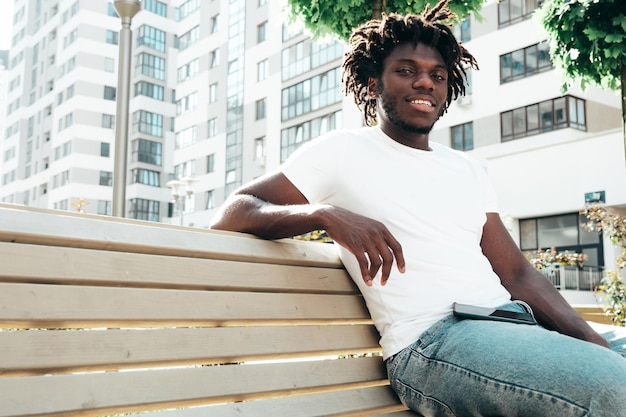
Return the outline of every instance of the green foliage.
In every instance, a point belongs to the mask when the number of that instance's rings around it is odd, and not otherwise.
[[[329,243],[333,242],[333,241],[324,230],[314,230],[314,231],[301,235],[296,236],[293,238],[297,240],[310,241],[315,241],[325,243]]]
[[[548,35],[551,48],[550,52],[552,59],[556,66],[562,69],[569,80],[565,81],[564,89],[573,81],[579,81],[582,88],[590,84],[617,90],[620,85],[620,62],[626,62],[626,0],[546,0],[539,12],[540,20]]]
[[[602,283],[597,289],[597,293],[602,296],[606,304],[604,307],[605,312],[611,319],[614,324],[621,326],[626,326],[626,286],[619,272],[626,267],[626,217],[621,216],[610,208],[605,207],[601,204],[593,204],[587,206],[581,210],[581,214],[585,216],[590,220],[582,226],[587,230],[601,232],[610,239],[613,245],[617,246],[621,246],[621,254],[617,261],[617,270],[607,272],[606,276],[602,279]]]
[[[623,327],[626,326],[626,287],[618,271],[609,271],[602,281],[602,284],[597,289],[597,293],[602,295],[607,304],[604,308],[610,317],[611,321],[616,325]]]
[[[291,8],[292,19],[302,19],[306,27],[314,37],[320,37],[326,35],[336,35],[345,40],[348,39],[353,29],[372,18],[376,0],[288,0]],[[437,0],[386,0],[384,12],[388,14],[394,12],[402,14],[409,13],[419,13],[424,9],[425,5],[430,4],[432,8],[437,4]],[[450,0],[449,8],[461,18],[473,13],[480,18],[479,12],[485,0]],[[377,3],[381,5],[381,0]]]

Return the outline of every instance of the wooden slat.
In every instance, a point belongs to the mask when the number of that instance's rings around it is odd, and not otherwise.
[[[239,325],[270,325],[282,322],[315,324],[322,323],[371,323],[370,317],[361,296],[347,295],[257,293],[206,291],[66,286],[39,284],[0,283],[0,326],[4,328],[61,327],[183,327]]]
[[[200,229],[174,227],[148,222],[125,222],[119,219],[113,221],[110,217],[88,215],[78,216],[61,211],[35,211],[19,206],[2,205],[0,209],[0,241],[58,246],[66,246],[127,252],[185,256],[214,259],[233,260],[340,268],[342,267],[333,245],[289,239],[269,242],[249,235]]]
[[[391,410],[406,410],[389,386],[380,386],[367,388],[296,396],[211,406],[170,410],[162,412],[151,412],[139,414],[133,414],[128,417],[199,417],[214,416],[225,417],[260,416],[310,417],[325,416],[339,416],[343,417],[372,416]],[[415,417],[415,413],[408,415]]]
[[[265,291],[334,293],[357,294],[358,290],[344,269],[299,266],[203,259],[185,257],[116,252],[111,251],[0,242],[0,258],[6,260],[0,269],[0,281],[19,282],[43,282],[88,285],[130,286],[160,288],[181,288]]]
[[[62,416],[86,416],[203,405],[348,389],[387,385],[386,373],[379,357],[342,360],[330,360],[249,365],[211,366],[206,367],[144,371],[113,372],[89,374],[59,375],[53,377],[35,376],[0,378],[0,417],[47,414]]]
[[[146,367],[214,364],[219,363],[236,363],[252,361],[370,353],[379,351],[377,331],[370,325],[345,326],[261,327],[159,329],[80,331],[53,330],[39,331],[0,331],[0,376],[42,373],[112,370]]]

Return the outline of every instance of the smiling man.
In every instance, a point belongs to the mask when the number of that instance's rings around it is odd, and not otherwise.
[[[429,141],[430,130],[452,101],[464,93],[464,67],[477,65],[473,57],[455,38],[444,21],[451,17],[445,1],[419,15],[390,15],[355,29],[343,66],[343,84],[364,114],[366,128],[334,131],[301,147],[276,171],[234,191],[213,221],[212,228],[250,233],[270,239],[292,236],[323,228],[337,245],[341,259],[363,295],[381,337],[380,342],[392,386],[406,405],[424,416],[623,416],[626,409],[626,335],[613,331],[611,341],[596,332],[565,301],[546,278],[529,265],[499,218],[496,197],[484,169],[467,155]],[[455,303],[526,314],[532,325],[496,320],[462,318],[452,313]]]

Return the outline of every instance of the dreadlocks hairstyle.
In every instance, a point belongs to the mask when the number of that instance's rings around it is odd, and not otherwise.
[[[460,95],[465,95],[466,66],[478,69],[477,61],[457,40],[450,29],[449,22],[453,22],[457,16],[447,8],[448,0],[442,0],[431,10],[428,4],[421,14],[411,14],[404,16],[393,13],[383,16],[381,20],[371,20],[355,29],[349,39],[349,48],[342,65],[342,81],[346,95],[353,93],[355,102],[363,114],[366,125],[371,126],[377,124],[377,100],[369,95],[368,82],[370,78],[379,79],[383,71],[383,62],[398,45],[410,42],[414,45],[421,43],[434,47],[441,55],[448,69],[448,89],[447,100],[441,112],[446,112],[451,102]]]

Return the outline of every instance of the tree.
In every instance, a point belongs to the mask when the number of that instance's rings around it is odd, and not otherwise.
[[[428,3],[433,8],[439,0],[289,0],[292,16],[303,20],[306,28],[315,36],[321,36],[329,34],[337,35],[344,40],[348,39],[353,29],[359,25],[373,18],[380,18],[383,13],[420,13]],[[471,13],[479,17],[479,12],[485,0],[449,0],[449,8],[460,18],[466,17]]]
[[[564,89],[573,82],[578,81],[583,89],[588,85],[592,85],[617,90],[621,87],[622,115],[624,126],[624,137],[626,143],[626,0],[546,0],[539,13],[540,20],[548,35],[551,57],[556,66],[561,68],[569,79],[565,80]]]

